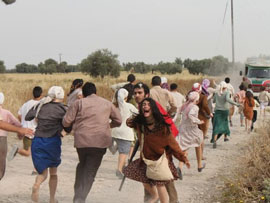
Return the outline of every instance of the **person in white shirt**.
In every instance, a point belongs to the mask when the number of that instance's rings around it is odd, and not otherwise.
[[[115,104],[117,108],[119,108],[122,119],[122,123],[120,127],[113,128],[112,131],[112,136],[117,144],[118,148],[119,155],[118,160],[118,168],[116,171],[116,176],[117,176],[122,179],[123,177],[122,170],[125,164],[128,153],[129,154],[132,142],[134,141],[134,132],[132,128],[131,128],[126,125],[126,120],[132,116],[133,114],[138,113],[138,111],[135,106],[131,104],[126,102],[128,97],[128,92],[125,88],[120,88],[116,93],[116,101],[118,101],[113,104]]]
[[[178,88],[177,84],[173,83],[170,86],[170,90],[171,94],[174,98],[174,100],[176,104],[177,110],[175,115],[173,119],[174,122],[177,127],[180,125],[181,119],[181,113],[180,109],[181,107],[185,102],[185,98],[182,94],[177,91],[177,87]]]
[[[22,105],[18,112],[18,118],[21,123],[22,127],[27,128],[29,128],[35,131],[37,124],[35,120],[29,121],[25,121],[25,117],[28,112],[33,106],[39,102],[42,96],[42,88],[39,86],[37,86],[33,88],[33,98]],[[31,136],[25,135],[23,138],[23,148],[18,149],[18,153],[23,156],[30,156],[31,152],[31,146],[32,142],[31,138],[33,138],[33,136]]]
[[[227,90],[230,94],[230,98],[233,99],[235,94],[235,92],[234,88],[230,83],[230,78],[228,77],[226,77],[224,81],[227,83]],[[235,109],[234,105],[230,104],[229,117],[230,126],[232,127],[233,126],[232,121],[232,117],[234,113]]]

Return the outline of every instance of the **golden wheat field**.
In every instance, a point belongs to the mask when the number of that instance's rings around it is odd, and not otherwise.
[[[73,80],[77,78],[82,78],[85,82],[89,81],[95,83],[97,87],[97,94],[107,99],[111,100],[113,92],[110,88],[111,85],[121,82],[125,82],[128,74],[128,72],[122,72],[119,78],[105,77],[103,80],[99,78],[93,78],[88,75],[85,75],[81,73],[55,74],[51,75],[33,74],[0,74],[0,91],[4,93],[5,97],[5,101],[3,105],[4,108],[9,110],[16,116],[19,108],[23,103],[32,98],[32,90],[34,86],[41,86],[45,95],[50,87],[54,85],[62,86],[65,91],[65,96],[68,92],[70,87]],[[185,69],[181,74],[167,75],[159,75],[162,76],[167,77],[169,84],[175,82],[178,86],[178,90],[184,94],[188,92],[194,82],[201,82],[204,76],[198,75],[192,75],[188,73]],[[134,74],[137,82],[141,81],[144,82],[150,86],[151,82],[151,78],[155,75],[153,74]]]

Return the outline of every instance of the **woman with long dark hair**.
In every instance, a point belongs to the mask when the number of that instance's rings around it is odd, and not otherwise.
[[[177,171],[172,161],[172,155],[174,155],[178,160],[184,162],[189,168],[190,166],[189,162],[186,156],[182,151],[170,130],[170,125],[166,123],[163,115],[159,111],[155,101],[150,98],[145,98],[140,105],[139,114],[134,117],[133,121],[134,125],[137,132],[141,148],[140,158],[130,163],[127,167],[123,169],[123,172],[126,177],[137,181],[142,182],[146,190],[151,194],[151,198],[150,203],[154,203],[159,199],[161,203],[168,203],[168,194],[165,185],[172,181],[178,179]],[[165,151],[168,162],[169,167],[172,178],[169,180],[154,180],[150,178],[146,175],[147,166],[145,162],[146,159],[154,161],[158,160],[164,153]]]
[[[253,109],[255,105],[255,100],[254,102],[253,94],[249,91],[246,92],[246,97],[244,103],[244,110],[243,110],[245,118],[245,127],[246,131],[248,131],[249,134],[251,130],[252,119],[253,117]]]
[[[69,93],[67,95],[67,106],[71,106],[71,104],[73,104],[76,100],[77,99],[83,98],[82,97],[82,93],[83,79],[75,79],[72,83],[72,85],[71,85]]]

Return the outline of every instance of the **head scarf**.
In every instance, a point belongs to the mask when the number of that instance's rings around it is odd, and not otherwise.
[[[124,109],[125,102],[126,104],[125,98],[129,97],[128,96],[128,91],[126,89],[122,88],[121,87],[118,91],[117,96],[117,101],[120,111],[123,107]]]
[[[210,85],[210,81],[208,79],[204,79],[202,82],[202,93],[207,96],[209,95],[208,88]]]
[[[117,96],[117,101],[119,110],[122,118],[127,118],[127,116],[130,116],[130,109],[126,101],[125,100],[128,96],[128,91],[126,89],[122,88],[121,87],[118,91]]]
[[[186,114],[187,116],[192,106],[195,105],[194,102],[199,100],[200,96],[200,94],[198,92],[194,91],[193,91],[189,93],[187,97],[187,102],[185,102],[181,108],[181,112],[186,111]]]
[[[168,82],[166,77],[161,77],[161,84],[166,83]]]
[[[226,90],[227,87],[227,83],[224,81],[220,82],[220,83],[218,87],[219,89],[218,88],[218,93],[219,95],[223,94],[225,88]]]
[[[58,86],[53,86],[49,89],[48,94],[48,95],[44,97],[44,98],[40,100],[40,102],[35,105],[34,108],[35,110],[37,107],[36,116],[35,115],[36,119],[38,115],[40,110],[43,105],[49,103],[55,99],[64,99],[64,91],[62,87]]]
[[[200,92],[202,89],[200,84],[198,83],[194,83],[192,87],[192,90],[198,92]]]
[[[168,82],[167,78],[165,77],[161,77],[161,87],[162,89],[166,89],[169,90],[169,86],[167,82]]]
[[[0,93],[0,104],[1,106],[4,102],[4,98],[5,99],[4,95],[1,91]]]

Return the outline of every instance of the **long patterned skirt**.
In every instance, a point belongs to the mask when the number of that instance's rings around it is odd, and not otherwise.
[[[152,185],[165,185],[169,183],[170,181],[160,181],[150,179],[146,177],[146,165],[140,158],[133,161],[126,167],[123,170],[124,175],[128,178],[133,180]],[[173,180],[171,180],[171,181],[176,180],[178,179],[178,176],[177,171],[174,165],[170,160],[169,163],[169,167],[171,171],[174,178]]]

